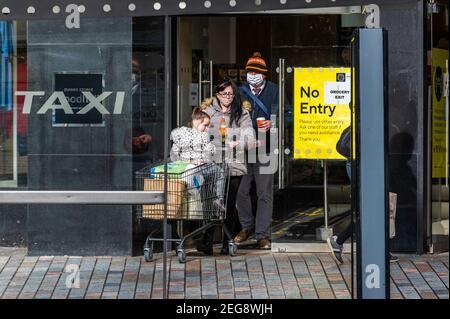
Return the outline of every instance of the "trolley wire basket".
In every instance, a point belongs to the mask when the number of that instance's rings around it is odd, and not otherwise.
[[[174,163],[168,163],[167,182],[167,218],[170,220],[223,220],[226,213],[224,208],[226,204],[228,167],[226,164],[207,163],[198,165],[176,162]],[[146,167],[136,172],[137,189],[141,190],[164,191],[164,164],[160,164]],[[149,205],[142,205],[137,207],[137,218],[150,219],[164,219],[164,204],[151,204]]]
[[[179,239],[167,239],[169,241],[178,243],[177,252],[180,262],[185,262],[186,258],[184,247],[184,243],[187,238],[194,237],[215,226],[222,226],[225,234],[230,239],[229,248],[230,255],[234,255],[237,249],[227,229],[223,224],[226,214],[226,206],[228,190],[229,170],[227,163],[206,163],[197,165],[181,162],[167,163],[167,219],[172,221],[177,220],[204,220],[203,225],[187,235]],[[165,191],[165,180],[164,163],[144,167],[136,172],[136,183],[139,190]],[[165,204],[150,204],[136,206],[136,218],[141,219],[163,220],[165,212]],[[144,257],[147,262],[153,259],[153,242],[164,240],[160,238],[153,238],[149,235],[146,240],[144,247]]]

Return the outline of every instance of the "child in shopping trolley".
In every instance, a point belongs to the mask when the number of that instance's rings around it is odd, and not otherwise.
[[[215,150],[215,145],[211,142],[207,132],[210,122],[210,116],[199,107],[195,107],[192,113],[191,118],[187,126],[183,126],[175,129],[171,132],[170,139],[174,142],[170,152],[170,157],[172,161],[183,161],[191,163],[195,165],[201,165],[207,163],[212,163]],[[215,199],[214,204],[223,211],[225,211],[224,190],[224,178],[223,173],[216,164],[208,166],[208,170],[201,170],[205,181],[209,175],[220,176],[217,178],[216,193],[217,199]]]

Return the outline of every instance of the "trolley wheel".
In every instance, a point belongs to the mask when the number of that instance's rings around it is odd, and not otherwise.
[[[230,242],[228,245],[229,250],[229,254],[230,256],[234,256],[237,252],[237,246],[234,242]]]
[[[179,249],[178,248],[177,253],[179,260],[180,263],[185,263],[186,261],[186,257],[185,250],[183,249]]]
[[[153,256],[152,249],[150,248],[144,248],[144,260],[147,262],[149,262],[153,260]]]

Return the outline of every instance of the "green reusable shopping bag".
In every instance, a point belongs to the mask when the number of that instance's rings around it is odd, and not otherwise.
[[[177,162],[172,162],[167,164],[167,172],[169,175],[169,177],[173,177],[178,178],[180,175],[186,171],[187,167],[191,163],[187,162],[181,161],[175,161]],[[150,178],[155,178],[157,175],[164,174],[164,164],[150,168]]]

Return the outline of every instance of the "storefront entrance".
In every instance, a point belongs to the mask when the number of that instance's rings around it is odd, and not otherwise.
[[[273,243],[316,243],[316,230],[324,225],[323,162],[316,160],[293,160],[293,137],[292,116],[294,67],[345,66],[343,51],[349,46],[352,29],[362,24],[362,14],[352,7],[340,8],[245,15],[196,16],[174,17],[170,19],[176,35],[175,55],[169,59],[165,34],[167,26],[163,17],[154,16],[110,18],[83,17],[80,30],[67,26],[64,19],[22,19],[1,22],[5,32],[4,62],[7,77],[2,81],[1,136],[0,188],[16,190],[78,190],[125,191],[136,190],[135,173],[146,166],[164,160],[164,128],[165,106],[169,109],[173,127],[185,123],[194,105],[209,95],[212,87],[225,74],[241,84],[245,78],[244,68],[247,60],[255,51],[260,52],[268,64],[269,79],[285,91],[285,112],[276,121],[277,127],[285,127],[279,139],[282,150],[274,180]],[[2,245],[28,245],[29,254],[126,254],[141,253],[142,241],[149,232],[161,229],[161,221],[137,221],[132,206],[30,205],[2,206],[2,214],[8,217],[3,225]],[[349,190],[344,161],[329,161],[328,168],[329,225],[338,228],[338,221],[345,219],[349,204]],[[61,103],[55,92],[62,92],[77,113],[89,104],[80,90],[87,85],[94,95],[104,95],[89,114],[65,114],[67,110],[52,111]],[[171,61],[176,74],[172,82],[175,94],[171,94],[165,85],[165,78],[170,70],[166,61]],[[61,36],[54,38],[52,33],[62,27]],[[282,77],[279,72],[281,60],[284,65]],[[284,32],[291,28],[297,32]]]
[[[136,171],[165,157],[166,131],[185,122],[192,106],[211,93],[209,88],[225,73],[239,81],[247,59],[255,51],[261,52],[270,69],[270,80],[280,85],[279,63],[283,61],[286,113],[276,121],[284,124],[281,169],[275,174],[273,242],[308,243],[316,241],[316,230],[324,225],[324,166],[321,160],[293,160],[293,137],[289,110],[293,97],[293,68],[298,67],[345,66],[345,48],[349,47],[351,30],[364,24],[361,3],[357,1],[344,2],[357,6],[341,8],[339,3],[327,0],[303,1],[182,1],[129,3],[115,0],[105,7],[88,0],[78,6],[65,6],[43,1],[42,7],[7,0],[3,3],[1,20],[2,66],[0,117],[0,191],[42,191],[76,190],[125,191],[136,190],[134,178]],[[395,251],[424,253],[423,242],[431,236],[445,234],[436,227],[448,222],[448,190],[443,189],[446,179],[433,175],[426,147],[431,139],[431,114],[424,114],[429,94],[426,88],[424,39],[429,38],[424,30],[425,1],[401,0],[402,5],[380,0],[381,27],[389,30],[389,123],[390,139],[401,132],[405,138],[390,144],[390,188],[396,187],[399,195],[397,237],[391,244]],[[134,239],[151,229],[162,229],[159,221],[146,225],[134,221],[132,206],[36,205],[23,203],[11,205],[5,200],[0,205],[0,244],[7,246],[28,246],[30,254],[132,254]],[[346,223],[349,200],[345,161],[327,161],[329,223],[335,234]],[[104,97],[93,107],[108,112],[65,116],[56,92],[66,92],[60,98],[69,98],[69,105],[79,111],[89,105],[81,90],[88,89],[95,95]],[[435,48],[441,42],[448,47],[448,33],[438,34],[428,49]],[[164,130],[166,114],[173,122]],[[442,19],[443,31],[449,25]],[[431,214],[431,206],[439,207]],[[428,232],[425,223],[428,212]]]
[[[269,70],[268,79],[278,85],[280,92],[285,92],[284,111],[280,118],[276,118],[276,128],[282,128],[279,138],[278,169],[274,177],[274,202],[272,236],[272,251],[325,251],[327,248],[322,234],[326,223],[336,234],[350,222],[350,186],[345,167],[345,160],[298,160],[293,157],[294,147],[293,107],[294,89],[294,68],[325,67],[345,67],[350,65],[350,37],[354,28],[363,24],[360,7],[347,7],[343,8],[325,9],[307,13],[300,10],[282,14],[203,16],[187,16],[176,18],[177,42],[176,114],[173,121],[178,126],[188,123],[192,109],[204,99],[210,97],[216,85],[225,77],[232,78],[238,86],[246,82],[245,67],[247,60],[255,52],[260,52],[267,64]],[[327,220],[325,223],[324,200],[324,170],[326,170],[327,196]]]

